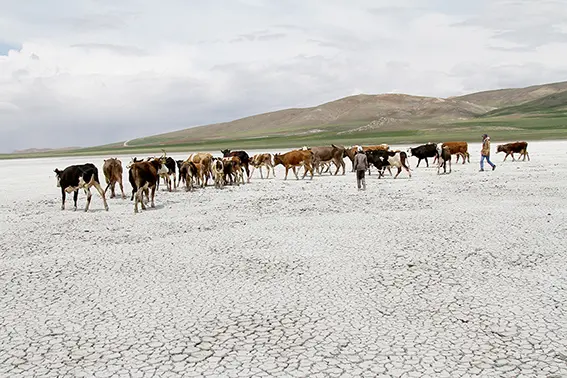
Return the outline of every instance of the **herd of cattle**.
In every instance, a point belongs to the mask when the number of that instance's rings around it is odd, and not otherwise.
[[[138,212],[138,204],[144,209],[149,201],[151,207],[155,207],[154,198],[162,178],[169,192],[184,184],[187,191],[192,191],[196,187],[206,187],[211,180],[216,188],[221,188],[227,185],[239,185],[250,181],[254,169],[258,169],[263,179],[262,167],[267,168],[267,179],[271,171],[275,178],[274,167],[281,164],[285,169],[285,181],[291,169],[298,180],[298,169],[304,168],[303,179],[309,173],[312,180],[315,171],[319,174],[329,172],[335,166],[334,176],[341,170],[345,174],[344,158],[349,158],[354,172],[354,160],[359,146],[347,147],[332,145],[331,146],[304,148],[281,154],[258,154],[251,157],[244,151],[221,150],[223,157],[216,157],[208,153],[194,153],[185,160],[175,160],[164,153],[159,157],[150,157],[141,160],[134,157],[126,167],[128,171],[128,178],[132,188],[131,201],[134,201],[134,212]],[[445,174],[447,162],[451,173],[451,157],[456,154],[456,163],[462,158],[462,164],[470,161],[467,142],[429,143],[403,151],[390,149],[388,145],[362,146],[363,151],[367,156],[368,164],[378,169],[379,178],[383,176],[386,169],[397,168],[396,179],[403,169],[411,176],[408,157],[413,156],[418,159],[417,168],[423,159],[429,168],[429,159],[434,158],[433,164],[437,163],[437,174],[442,167]],[[97,167],[91,163],[70,166],[63,170],[55,169],[57,186],[61,188],[62,202],[61,210],[65,209],[66,193],[74,192],[74,208],[77,209],[78,190],[83,189],[87,195],[86,211],[88,211],[92,195],[89,188],[95,187],[102,197],[105,209],[109,210],[105,194],[110,187],[111,193],[110,198],[115,198],[115,185],[119,185],[122,197],[126,198],[123,183],[123,169],[121,161],[116,158],[104,159],[103,170],[107,186],[104,190],[100,184]],[[504,162],[510,154],[515,161],[514,153],[519,153],[521,158],[530,160],[526,141],[497,145],[497,152],[505,152]]]

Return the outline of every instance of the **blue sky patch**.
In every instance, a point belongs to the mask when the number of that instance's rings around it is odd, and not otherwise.
[[[21,49],[21,45],[19,46],[13,44],[5,43],[0,41],[0,55],[7,55],[10,49],[11,50],[19,50]]]

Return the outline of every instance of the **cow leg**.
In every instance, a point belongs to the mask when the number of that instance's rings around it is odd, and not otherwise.
[[[74,209],[76,212],[77,208],[77,204],[78,194],[78,189],[74,191],[74,197],[73,195],[74,205]]]
[[[293,166],[292,169],[297,180],[299,180],[296,168],[297,167]],[[305,167],[304,168],[305,170]]]
[[[155,194],[156,190],[155,186],[152,186],[151,191],[151,208],[155,208],[155,201],[154,203],[155,198]]]
[[[338,161],[336,160],[333,161],[333,162],[336,166],[336,170],[334,174],[335,175],[337,175],[339,171],[340,167],[340,165]]]
[[[451,161],[449,161],[449,173],[453,172],[452,171]]]
[[[90,192],[90,188],[88,187],[84,189],[87,196],[87,200],[86,204],[85,209],[84,211],[87,212],[90,206],[91,201],[92,197],[92,193]]]
[[[461,153],[461,156],[463,160],[462,164],[465,164],[466,162],[466,155],[463,153]]]
[[[139,203],[140,202],[142,210],[146,210],[147,209],[146,205],[149,201],[148,188],[147,183],[142,189],[142,190],[141,194]],[[147,198],[145,202],[144,200],[144,194],[145,194]]]
[[[311,179],[313,179],[314,173],[314,171],[313,166],[312,168],[310,164],[305,164],[304,167],[304,174],[302,178],[303,180],[307,174],[308,170],[309,171],[311,175]]]
[[[61,187],[62,195],[62,201],[61,210],[65,210],[65,205],[66,193],[64,189],[62,188]]]
[[[397,178],[400,173],[401,173],[402,169],[401,167],[397,167],[398,171],[394,178],[395,179]]]
[[[133,192],[134,198],[134,212],[137,213],[139,212],[138,207],[138,202],[142,202],[140,200],[140,191],[137,191],[134,196],[134,193]]]
[[[418,162],[416,168],[418,168],[420,163],[422,159],[420,158],[418,158]]]
[[[110,183],[107,182],[108,185],[109,183],[110,188],[111,191],[110,198],[115,198],[115,182],[113,179]]]
[[[122,199],[126,199],[126,196],[124,191],[122,179],[119,180],[119,185],[121,192],[122,195]]]
[[[109,208],[106,200],[104,191],[98,182],[94,181],[93,185],[97,190],[101,196],[103,201],[104,206],[106,211],[108,211]],[[89,188],[89,192],[90,194],[90,190]]]

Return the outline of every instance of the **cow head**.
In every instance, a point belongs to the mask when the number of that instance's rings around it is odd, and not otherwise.
[[[225,157],[229,156],[231,151],[230,149],[225,149],[220,151],[223,155]]]
[[[60,178],[62,171],[60,171],[60,170],[56,168],[54,171],[56,175],[57,184],[55,185],[58,187],[60,187]]]
[[[408,156],[413,156],[412,150],[413,150],[412,148],[408,148],[406,152],[407,152]]]
[[[133,164],[137,162],[139,162],[142,160],[139,160],[135,157],[133,157],[126,167],[128,169],[130,169]]]
[[[283,162],[281,158],[281,155],[276,153],[275,155],[274,153],[274,166],[276,166],[280,164],[284,165],[283,164]]]
[[[504,150],[504,146],[502,145],[498,145],[497,148],[497,153],[505,151]]]

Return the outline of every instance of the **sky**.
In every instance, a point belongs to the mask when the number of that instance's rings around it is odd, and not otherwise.
[[[401,93],[444,97],[497,88],[516,87],[567,80],[567,0],[190,0],[25,0],[0,0],[0,152],[10,152],[16,149],[98,145],[206,124],[225,121],[284,108],[313,106],[354,94]]]

